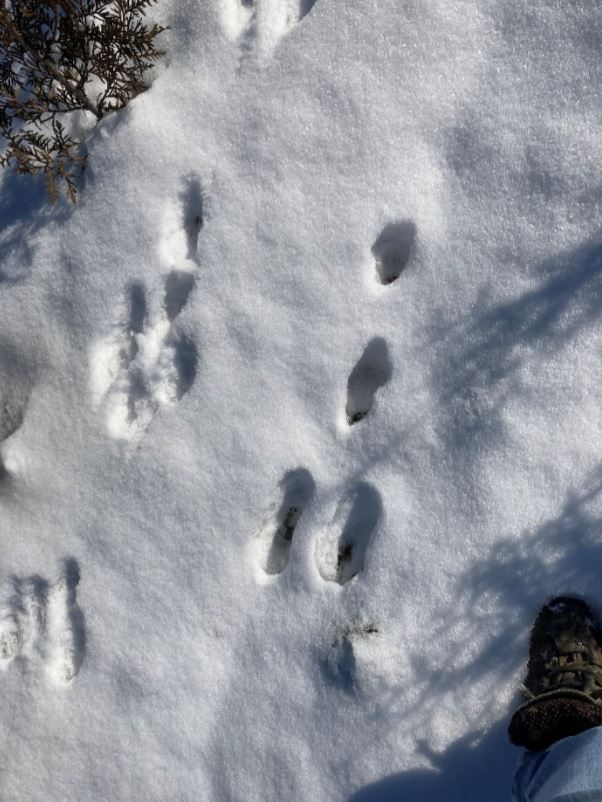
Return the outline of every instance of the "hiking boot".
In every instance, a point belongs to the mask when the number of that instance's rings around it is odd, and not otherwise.
[[[524,686],[524,691],[527,701],[516,710],[509,725],[509,735],[512,743],[534,751],[545,749],[556,741],[602,724],[602,628],[591,608],[581,599],[569,597],[556,597],[543,607],[536,619],[531,632],[528,671]]]

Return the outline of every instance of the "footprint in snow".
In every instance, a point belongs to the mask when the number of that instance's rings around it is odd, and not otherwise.
[[[58,579],[52,584],[37,575],[24,578],[13,577],[12,592],[7,601],[0,609],[0,670],[5,670],[14,662],[23,670],[27,670],[30,664],[38,663],[43,664],[50,679],[58,684],[68,684],[77,675],[84,661],[86,649],[86,639],[84,617],[77,603],[76,590],[80,580],[79,566],[73,558],[63,561]]]
[[[8,343],[0,341],[0,481],[7,478],[11,471],[11,439],[18,431],[22,425],[24,420],[34,379],[32,366],[22,359],[20,354]]]
[[[14,403],[11,399],[0,400],[0,481],[8,476],[9,470],[6,464],[6,457],[3,458],[3,445],[12,435],[16,433],[22,424],[24,416],[26,400],[23,404],[20,402]]]
[[[368,640],[378,634],[379,630],[376,624],[356,621],[345,626],[342,630],[332,641],[327,649],[320,655],[322,668],[327,680],[346,692],[351,693],[358,688],[358,649],[360,645],[365,649]]]
[[[364,570],[367,553],[382,515],[382,499],[377,490],[367,483],[359,483],[339,505],[330,524],[324,529],[317,543],[315,556],[317,569],[324,580],[344,585]],[[319,659],[327,680],[347,693],[361,689],[362,677],[366,678],[366,657],[373,651],[368,641],[380,631],[374,622],[356,620],[350,624],[344,625],[328,645],[323,645],[319,652]]]
[[[345,584],[363,570],[369,545],[382,514],[382,502],[379,492],[371,485],[362,481],[341,501],[330,524],[323,530],[317,541],[315,555],[318,571],[324,580]],[[272,503],[254,539],[254,551],[262,570],[269,575],[280,574],[288,564],[294,534],[305,509],[312,500],[315,493],[315,482],[307,469],[299,468],[287,472],[279,483],[277,496]]]
[[[324,580],[336,582],[342,586],[364,569],[367,550],[382,514],[382,502],[380,494],[373,486],[367,483],[359,483],[353,489],[340,503],[331,522],[323,531],[317,541],[315,557],[318,570]]]
[[[377,489],[366,483],[359,483],[340,503],[331,522],[317,539],[315,550],[316,567],[323,580],[345,585],[364,569],[368,549],[382,515],[382,501]],[[285,569],[289,561],[292,541],[300,519],[315,493],[315,482],[307,470],[300,468],[286,473],[280,483],[278,493],[254,539],[253,547],[257,561],[266,575],[278,575]],[[367,639],[379,632],[376,624],[355,620],[342,626],[332,640],[318,649],[318,658],[327,680],[348,693],[356,690],[365,670],[366,649],[371,653]]]
[[[416,226],[412,221],[406,220],[401,222],[387,225],[372,246],[372,252],[374,259],[377,280],[384,285],[390,284],[397,280],[408,264],[413,252],[416,235]]]
[[[173,325],[187,304],[194,285],[194,278],[191,272],[172,270],[165,279],[162,295],[149,295],[143,282],[133,282],[127,290],[125,309],[118,314],[112,333],[94,347],[91,359],[92,387],[97,404],[104,404],[109,434],[116,439],[133,441],[140,438],[159,408],[175,404],[188,392],[196,376],[198,358],[195,343]]]
[[[0,402],[0,443],[4,442],[14,434],[20,427],[23,422],[26,400],[21,401],[21,399],[17,400],[6,398]]]
[[[204,220],[203,196],[200,181],[195,175],[190,175],[185,180],[185,187],[180,196],[183,207],[183,226],[186,242],[186,258],[197,261],[198,257],[198,241]]]
[[[351,426],[365,418],[372,408],[377,390],[385,385],[390,379],[392,375],[392,367],[386,342],[382,337],[376,337],[369,342],[364,352],[349,375],[347,390],[347,399],[345,411],[347,423]]]
[[[307,470],[300,468],[287,472],[279,484],[278,496],[272,504],[255,538],[255,547],[259,563],[266,574],[272,575],[281,573],[288,563],[294,533],[305,508],[314,494],[315,484],[311,475]]]
[[[164,264],[168,269],[173,269],[174,265],[193,271],[199,263],[199,239],[204,224],[205,200],[200,179],[196,174],[192,173],[183,177],[182,182],[182,188],[176,199],[172,199],[166,204],[159,227],[158,248]]]
[[[223,30],[228,39],[239,42],[242,50],[247,52],[257,50],[263,55],[271,53],[283,37],[287,35],[312,9],[317,0],[220,0],[220,16]]]

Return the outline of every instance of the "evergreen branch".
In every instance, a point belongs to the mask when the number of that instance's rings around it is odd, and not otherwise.
[[[0,166],[12,166],[17,172],[35,174],[43,172],[51,199],[57,200],[59,183],[64,183],[68,197],[76,202],[76,176],[85,166],[85,156],[81,155],[79,142],[68,134],[61,121],[72,112],[83,110],[92,113],[98,121],[106,114],[124,107],[134,97],[148,88],[143,75],[165,53],[155,47],[155,39],[166,29],[156,24],[146,26],[143,17],[156,0],[43,0],[0,0],[0,139],[7,143],[0,153]]]

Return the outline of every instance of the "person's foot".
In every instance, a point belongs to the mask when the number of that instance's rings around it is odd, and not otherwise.
[[[590,607],[581,599],[569,597],[556,597],[544,606],[536,618],[531,634],[528,673],[524,685],[524,690],[527,701],[516,710],[509,725],[510,740],[515,744],[534,751],[545,749],[556,741],[602,724],[602,627]]]

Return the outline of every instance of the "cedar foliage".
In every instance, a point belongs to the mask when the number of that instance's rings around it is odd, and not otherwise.
[[[43,172],[48,192],[54,204],[63,181],[70,201],[75,202],[77,196],[75,182],[85,164],[80,142],[68,132],[65,122],[70,112],[89,111],[99,120],[108,113],[123,108],[133,98],[148,88],[143,75],[165,53],[155,47],[155,39],[165,28],[158,25],[146,25],[143,17],[154,0],[0,0],[0,142],[5,148],[0,153],[0,166],[11,166],[19,173],[35,175]]]

